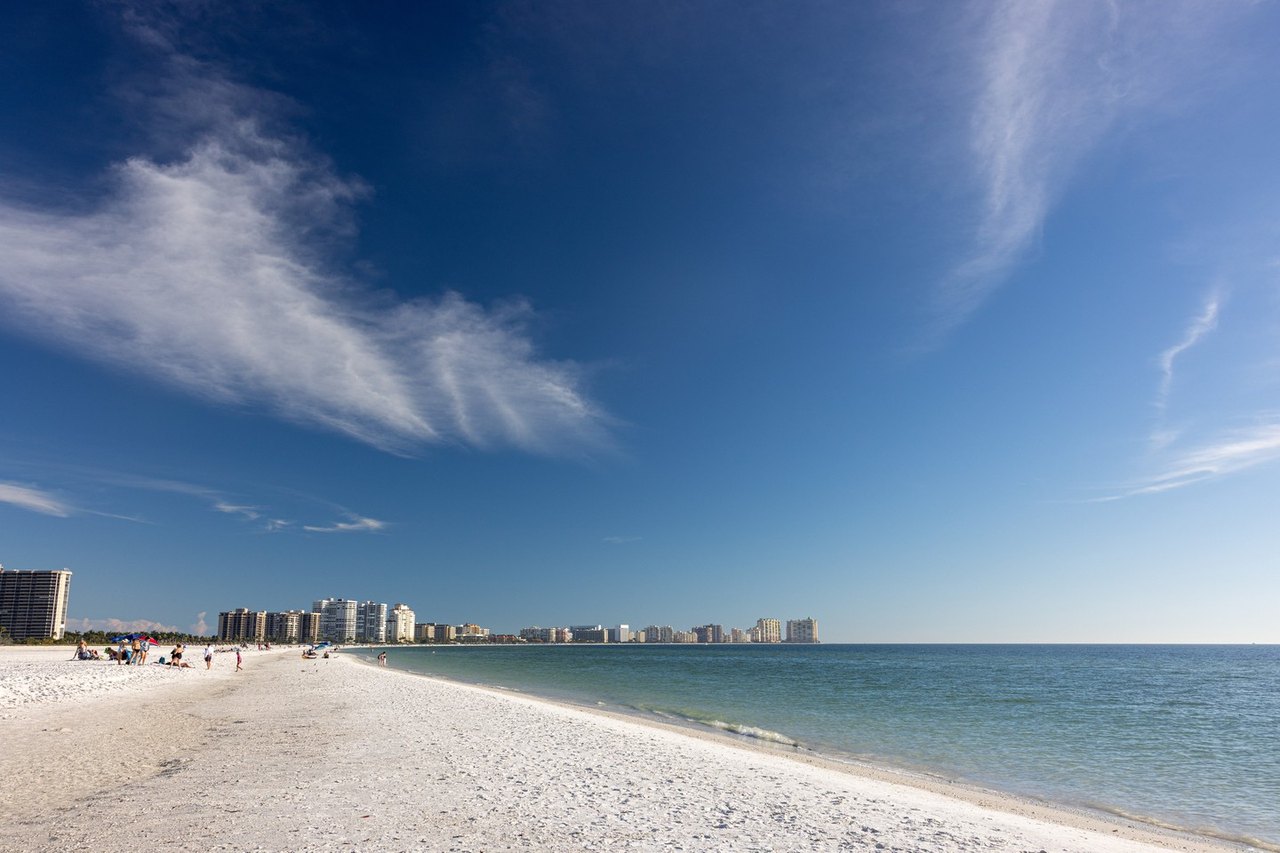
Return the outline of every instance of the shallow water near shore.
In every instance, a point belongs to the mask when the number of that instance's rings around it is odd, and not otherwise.
[[[1107,811],[1218,837],[1280,845],[1280,646],[698,645],[640,645],[586,646],[405,647],[388,650],[391,667],[699,725],[792,748],[928,773],[1059,803]]]

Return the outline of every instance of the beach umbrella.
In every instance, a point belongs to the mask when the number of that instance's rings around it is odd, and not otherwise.
[[[159,645],[158,641],[142,633],[135,632],[130,634],[122,635],[112,638],[110,642],[115,643],[131,641],[136,639],[151,645]]]

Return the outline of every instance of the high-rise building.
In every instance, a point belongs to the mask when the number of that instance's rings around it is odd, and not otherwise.
[[[356,613],[356,638],[359,642],[374,643],[383,643],[388,641],[388,617],[386,604],[372,601],[367,601],[357,604]]]
[[[338,643],[350,643],[355,641],[357,636],[357,604],[356,600],[336,599],[322,599],[314,602],[312,612],[321,615],[319,638]]]
[[[267,611],[252,611],[247,608],[238,608],[232,611],[219,613],[218,632],[219,639],[223,641],[248,641],[261,642],[265,639],[267,631]]]
[[[300,610],[289,610],[291,611],[267,613],[265,639],[275,642],[295,643],[299,641],[302,633],[302,620],[305,613]]]
[[[0,625],[11,639],[45,638],[60,639],[64,636],[70,583],[72,572],[68,570],[7,570],[0,566]]]
[[[644,629],[646,643],[670,643],[674,641],[674,629],[670,626],[656,626],[652,625]]]
[[[385,626],[385,642],[397,643],[414,641],[415,623],[415,612],[405,603],[396,603],[387,616]]]
[[[629,625],[621,624],[618,627],[609,629],[609,642],[614,643],[626,643],[631,641],[632,637],[632,633],[629,628]]]
[[[778,619],[762,618],[757,620],[755,628],[757,636],[752,639],[756,642],[765,643],[778,643],[782,641],[781,628],[781,624]]]
[[[817,621],[811,617],[797,620],[788,620],[786,628],[786,643],[819,643]]]
[[[724,634],[722,625],[709,624],[704,626],[699,626],[691,629],[696,638],[696,642],[703,643],[720,643],[724,642]]]
[[[319,642],[322,617],[321,613],[309,612],[301,613],[299,624],[299,631],[298,642],[306,644],[314,644]]]

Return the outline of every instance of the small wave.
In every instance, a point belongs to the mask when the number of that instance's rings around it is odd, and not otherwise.
[[[748,725],[723,721],[711,715],[694,710],[677,710],[640,704],[628,706],[640,712],[680,723],[692,723],[717,729],[722,731],[771,743],[798,748],[804,748],[800,742],[782,733]]]
[[[799,742],[780,733],[756,727],[733,723],[729,723],[718,720],[704,721],[709,726],[736,734],[761,740],[793,747],[801,747]]]

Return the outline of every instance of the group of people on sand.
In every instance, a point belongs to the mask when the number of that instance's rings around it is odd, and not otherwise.
[[[105,647],[105,657],[99,653],[97,649],[90,649],[85,640],[81,639],[71,660],[114,660],[119,665],[142,665],[146,663],[148,648],[151,642],[145,639],[135,638],[130,642],[122,638],[116,647]],[[184,658],[187,646],[182,643],[176,643],[167,659],[163,655],[158,659],[157,664],[183,668],[193,668]],[[210,642],[204,649],[203,659],[207,670],[212,669],[214,646]],[[235,649],[236,659],[236,671],[243,671],[241,650],[238,645]]]
[[[71,660],[103,660],[97,649],[89,649],[83,638],[79,643],[76,651]],[[113,650],[107,648],[108,653],[112,654]]]

